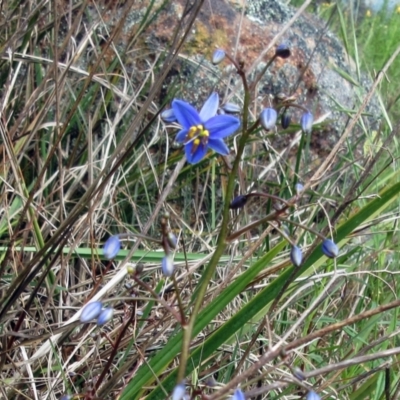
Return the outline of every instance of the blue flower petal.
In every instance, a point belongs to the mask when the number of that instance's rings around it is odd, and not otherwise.
[[[199,114],[200,117],[202,121],[206,121],[215,116],[217,112],[219,105],[219,98],[218,93],[213,92],[210,96],[206,101],[203,106]]]
[[[194,164],[198,162],[204,158],[207,152],[208,146],[201,143],[196,150],[192,153],[193,144],[193,140],[185,145],[185,152],[187,160],[189,163]]]
[[[178,132],[178,133],[175,138],[175,141],[179,143],[183,143],[184,142],[186,138],[188,133],[188,129],[185,128]]]
[[[173,110],[176,117],[178,121],[182,126],[184,128],[188,129],[192,126],[202,124],[201,119],[196,109],[188,103],[181,100],[173,100],[172,105]]]
[[[208,120],[204,125],[205,129],[209,130],[210,137],[214,138],[218,138],[222,139],[234,133],[240,126],[240,122],[238,118],[232,116],[222,115],[218,115]]]
[[[229,148],[226,145],[222,139],[216,138],[212,138],[210,137],[208,142],[208,146],[217,153],[218,153],[222,155],[228,155],[230,151],[229,152]]]

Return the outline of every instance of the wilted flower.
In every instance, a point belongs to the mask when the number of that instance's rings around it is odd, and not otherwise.
[[[102,303],[99,301],[93,301],[95,302],[90,302],[86,304],[82,310],[80,317],[80,321],[83,323],[87,323],[96,318],[99,316],[102,310]]]
[[[112,319],[114,313],[114,309],[112,307],[108,307],[108,308],[103,309],[97,319],[97,325],[100,326],[104,325]]]
[[[118,253],[121,248],[121,243],[119,238],[117,234],[113,236],[109,237],[105,243],[103,248],[103,252],[104,256],[108,259],[111,259],[115,257]]]
[[[339,252],[339,249],[337,245],[330,239],[325,239],[322,244],[322,250],[325,255],[330,258],[334,258],[338,256]]]
[[[281,125],[283,129],[287,129],[289,126],[291,121],[291,117],[287,114],[286,113],[282,115],[281,120]]]
[[[301,249],[298,246],[294,245],[291,250],[290,254],[290,258],[293,264],[297,267],[299,267],[300,266],[302,262],[303,256]]]
[[[228,155],[230,151],[222,139],[234,133],[240,127],[240,122],[238,118],[226,115],[216,115],[219,105],[219,97],[217,93],[213,93],[207,100],[199,113],[189,104],[181,100],[173,100],[172,105],[173,109],[178,121],[182,126],[183,129],[176,135],[176,142],[185,144],[185,152],[188,162],[193,164],[199,162],[206,154],[209,147],[216,152],[222,155]]]
[[[212,58],[212,63],[215,65],[219,64],[225,57],[225,51],[221,49],[218,49],[214,51]]]
[[[171,123],[177,121],[177,119],[174,113],[174,111],[171,107],[171,109],[167,109],[163,111],[160,115],[162,120],[165,122]]]
[[[240,106],[234,103],[226,102],[222,107],[223,110],[228,113],[240,113],[242,109]]]
[[[272,108],[264,108],[260,115],[260,122],[264,129],[269,130],[275,128],[277,117],[278,116],[276,110]]]
[[[309,133],[312,131],[313,119],[314,121],[312,113],[307,111],[308,112],[303,113],[303,114],[301,118],[301,127],[304,133]]]
[[[279,57],[284,59],[290,57],[291,53],[289,46],[285,43],[281,43],[283,44],[278,45],[275,51],[275,55]]]
[[[235,197],[228,207],[231,209],[239,209],[244,207],[247,201],[248,197],[245,195],[238,195],[240,196]]]
[[[301,193],[304,189],[304,186],[300,183],[296,183],[295,187],[294,187],[297,194]]]
[[[245,400],[245,397],[243,393],[240,389],[236,389],[232,397],[231,396],[231,400]]]
[[[306,396],[306,400],[321,400],[321,398],[318,394],[313,391],[309,391]]]
[[[174,271],[174,265],[172,256],[168,255],[166,255],[162,260],[161,269],[162,267],[162,273],[167,277],[171,277]]]
[[[172,400],[180,400],[184,399],[186,393],[185,382],[181,382],[181,383],[175,386],[172,393]]]

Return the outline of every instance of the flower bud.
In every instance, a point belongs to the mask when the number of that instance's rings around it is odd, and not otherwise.
[[[291,250],[290,254],[290,258],[294,266],[299,267],[301,264],[303,259],[303,255],[301,250],[298,246],[294,245]]]
[[[225,57],[225,51],[221,49],[218,49],[214,51],[212,58],[212,63],[215,65],[220,64],[218,63],[222,62]]]
[[[284,59],[290,57],[291,53],[289,46],[285,43],[281,43],[283,44],[278,45],[275,51],[275,56],[279,57]]]
[[[181,382],[181,383],[175,386],[172,393],[172,400],[183,400],[186,394],[185,382]]]
[[[167,241],[171,248],[175,249],[177,245],[177,239],[175,235],[171,232],[168,232],[167,237],[166,236]]]
[[[318,394],[313,391],[309,391],[306,396],[306,400],[321,400],[321,398]]]
[[[311,133],[312,129],[313,121],[314,120],[313,117],[312,113],[308,112],[306,112],[302,114],[301,121],[300,120],[301,127],[304,133]]]
[[[281,120],[281,125],[283,129],[287,129],[289,126],[291,122],[291,117],[287,114],[286,113],[282,115]]]
[[[239,105],[233,103],[227,102],[229,103],[225,103],[222,107],[223,110],[228,113],[239,113],[243,110],[242,109]]]
[[[239,209],[244,207],[247,201],[248,197],[245,195],[238,195],[240,196],[235,197],[228,207],[231,209]]]
[[[103,253],[106,259],[113,259],[118,253],[121,248],[121,243],[119,238],[117,234],[113,236],[109,237],[105,243],[103,249]]]
[[[61,400],[71,400],[73,397],[69,395],[63,395],[58,399]]]
[[[329,239],[325,239],[322,244],[322,251],[326,256],[330,258],[334,258],[338,256],[339,252],[339,248],[338,247],[333,241]]]
[[[292,370],[293,375],[298,379],[298,380],[303,381],[306,379],[304,374],[302,370],[300,368],[296,367],[295,366]]]
[[[236,389],[231,399],[232,400],[245,400],[245,397],[243,393],[240,389]]]
[[[264,108],[260,115],[260,122],[264,129],[269,130],[274,129],[276,124],[277,118],[277,111],[272,108]]]
[[[95,302],[90,302],[85,305],[82,310],[80,317],[80,321],[83,323],[88,323],[99,316],[102,310],[102,303],[99,301],[93,301]]]
[[[103,309],[97,319],[97,324],[98,326],[102,326],[104,325],[112,319],[114,313],[114,309],[112,307],[108,307],[108,308]]]
[[[177,121],[174,111],[172,108],[162,111],[160,115],[161,119],[165,122],[170,123]]]
[[[162,260],[162,266],[161,264],[162,272],[166,277],[171,277],[174,271],[174,265],[172,256],[168,255],[166,255]]]

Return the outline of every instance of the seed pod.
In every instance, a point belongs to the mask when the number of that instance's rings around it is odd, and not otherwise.
[[[87,323],[96,318],[99,316],[102,310],[102,303],[99,301],[94,301],[87,304],[86,304],[82,310],[80,317],[80,321],[83,323]]]
[[[265,108],[261,113],[259,119],[261,124],[263,128],[267,130],[271,130],[275,128],[276,123],[277,119],[277,113],[275,109],[271,108]]]
[[[121,243],[119,238],[117,234],[108,238],[103,247],[103,253],[106,259],[113,259],[118,253],[121,248]]]
[[[339,253],[339,249],[337,245],[331,240],[329,239],[325,239],[322,244],[322,251],[327,257],[331,258],[335,258],[337,257]]]

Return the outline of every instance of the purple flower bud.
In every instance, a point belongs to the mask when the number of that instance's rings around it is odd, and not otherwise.
[[[290,254],[290,258],[294,266],[299,267],[301,264],[303,259],[303,255],[301,250],[298,246],[294,245],[291,250]]]
[[[277,111],[272,108],[264,108],[260,115],[260,122],[264,129],[269,130],[274,129],[276,124],[277,118]]]
[[[300,368],[296,367],[295,366],[292,370],[293,374],[298,380],[302,381],[306,379],[304,374],[302,370]]]
[[[282,115],[281,120],[281,125],[283,129],[287,129],[289,126],[291,122],[291,117],[287,114],[286,113]]]
[[[229,103],[225,103],[222,107],[223,110],[228,113],[240,113],[242,109],[239,105],[233,103],[227,102]]]
[[[103,309],[97,319],[97,324],[98,326],[102,326],[104,325],[112,319],[114,313],[114,309],[112,307],[108,307],[108,308]]]
[[[304,133],[311,133],[312,129],[313,121],[314,120],[313,117],[312,113],[308,112],[306,112],[302,114],[300,125],[301,123],[301,127]]]
[[[228,207],[231,209],[239,209],[244,207],[248,199],[246,195],[240,195],[236,197],[235,197]]]
[[[177,245],[177,239],[175,235],[171,232],[168,232],[167,237],[168,244],[169,244],[171,248],[175,249]]]
[[[243,393],[240,389],[236,389],[232,397],[231,396],[231,400],[245,400],[245,397]]]
[[[119,238],[117,234],[113,236],[109,237],[105,243],[103,248],[103,252],[104,256],[108,259],[113,259],[118,253],[121,248],[121,243]]]
[[[61,400],[71,400],[73,397],[69,395],[63,395],[58,399]]]
[[[186,394],[185,382],[181,382],[181,383],[175,386],[172,393],[172,400],[183,400]]]
[[[304,189],[304,186],[300,183],[296,183],[295,188],[294,188],[296,192],[296,194],[297,194],[301,193]]]
[[[171,108],[163,111],[160,115],[161,119],[165,122],[170,123],[177,121],[174,111],[172,108]]]
[[[166,255],[162,260],[162,266],[161,264],[162,272],[166,277],[171,277],[174,271],[174,265],[172,256],[168,255]]]
[[[289,46],[285,43],[281,43],[283,44],[278,45],[276,49],[275,54],[276,56],[284,59],[290,57],[291,53]]]
[[[80,321],[83,323],[87,323],[96,318],[99,316],[102,310],[102,303],[99,301],[93,301],[95,302],[90,302],[86,304],[82,310],[80,317]]]
[[[215,65],[219,64],[225,57],[225,51],[221,49],[218,49],[214,51],[212,58],[212,63]]]
[[[321,400],[321,398],[318,394],[313,391],[309,391],[306,396],[306,400]]]
[[[338,256],[339,252],[339,248],[338,247],[333,241],[329,239],[325,239],[322,244],[322,251],[326,256],[330,258],[334,258]]]

